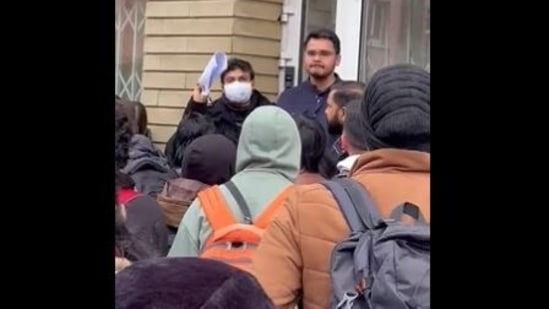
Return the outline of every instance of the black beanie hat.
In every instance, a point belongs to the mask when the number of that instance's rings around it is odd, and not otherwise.
[[[165,309],[222,309],[274,309],[274,306],[254,277],[248,273],[221,262],[209,259],[185,257],[181,258],[162,258],[143,260],[135,263],[115,275],[115,309],[131,309],[135,308],[146,309],[160,308]]]
[[[209,185],[221,184],[227,182],[235,173],[236,156],[237,150],[236,145],[223,135],[217,134],[208,134],[197,138],[193,141],[185,148],[182,162],[181,163],[181,177],[196,180]]]
[[[407,64],[399,64],[386,67],[379,70],[373,75],[365,91],[365,95],[360,107],[363,127],[365,131],[364,139],[369,149],[392,148],[430,152],[430,74],[422,68]]]

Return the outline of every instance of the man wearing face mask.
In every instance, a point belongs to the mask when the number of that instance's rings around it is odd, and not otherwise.
[[[189,102],[184,113],[183,120],[193,113],[199,113],[203,115],[214,124],[216,133],[221,134],[237,144],[244,119],[256,108],[263,105],[272,105],[273,103],[267,98],[254,88],[254,72],[251,64],[247,61],[236,58],[228,60],[227,69],[221,74],[221,82],[223,89],[223,95],[219,98],[215,100],[211,104],[207,104],[207,98],[203,95],[199,86],[195,87],[192,97]]]

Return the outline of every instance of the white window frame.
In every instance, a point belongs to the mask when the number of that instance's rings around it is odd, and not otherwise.
[[[295,68],[294,73],[294,87],[299,83],[299,73],[301,69],[301,53],[302,37],[303,15],[303,0],[285,0],[283,6],[282,12],[280,19],[282,26],[281,44],[279,60],[279,94],[285,90],[285,68],[293,66]]]
[[[336,71],[341,78],[345,80],[358,80],[359,74],[359,60],[362,18],[362,0],[337,0],[336,19],[336,33],[340,39],[341,45],[341,60],[340,64],[336,69]]]

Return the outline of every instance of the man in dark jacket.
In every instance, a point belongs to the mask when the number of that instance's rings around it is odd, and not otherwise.
[[[247,61],[236,58],[228,60],[227,69],[221,74],[221,84],[223,88],[223,95],[211,103],[208,103],[208,98],[202,94],[202,89],[197,85],[193,91],[192,96],[187,105],[181,121],[184,122],[193,114],[200,114],[204,116],[208,122],[212,123],[215,127],[214,132],[207,132],[224,135],[236,145],[239,139],[242,124],[244,120],[253,110],[259,106],[274,104],[262,94],[258,90],[254,89],[254,79],[255,75],[251,64]],[[169,158],[171,153],[175,153],[181,145],[189,144],[190,142],[177,137],[178,132],[175,132],[166,145],[166,154]],[[176,162],[181,160],[170,160],[174,167],[179,167]],[[180,150],[180,154],[184,151]]]
[[[210,104],[207,104],[207,97],[202,94],[202,89],[198,86],[193,90],[193,94],[185,110],[183,121],[187,115],[196,112],[204,115],[215,125],[215,134],[221,134],[225,136],[237,145],[243,120],[258,106],[274,104],[267,98],[254,88],[254,79],[255,75],[251,64],[247,61],[237,58],[233,58],[228,61],[227,69],[221,75],[221,84],[223,88],[223,95]]]
[[[322,29],[309,33],[304,43],[304,59],[303,57],[304,68],[308,75],[308,79],[297,86],[286,90],[280,95],[277,104],[292,115],[298,114],[302,114],[314,119],[320,123],[326,131],[327,139],[326,148],[330,152],[339,136],[328,132],[328,123],[325,113],[327,98],[332,86],[341,79],[334,71],[339,64],[341,59],[340,41],[337,35],[332,31],[328,29]],[[335,162],[339,155],[334,153],[332,158]]]
[[[340,81],[332,86],[327,98],[327,103],[324,113],[327,120],[327,130],[329,134],[339,137],[332,145],[332,149],[328,149],[332,159],[338,161],[345,159],[347,155],[341,146],[341,136],[343,129],[343,123],[346,113],[346,109],[351,101],[361,99],[364,94],[364,92],[366,85],[362,83],[353,81]]]

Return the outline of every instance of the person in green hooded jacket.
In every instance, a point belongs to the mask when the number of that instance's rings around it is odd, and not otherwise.
[[[250,209],[252,220],[256,218],[280,192],[288,186],[293,184],[299,173],[301,156],[301,144],[299,132],[294,120],[287,112],[276,106],[262,106],[254,110],[244,121],[237,149],[236,162],[236,174],[230,179],[241,193]],[[176,236],[168,256],[199,256],[203,245],[212,232],[211,228],[205,216],[199,199],[195,199],[185,214],[181,222]],[[244,216],[234,198],[225,185],[221,185],[220,190],[231,212],[236,219],[244,223]]]

